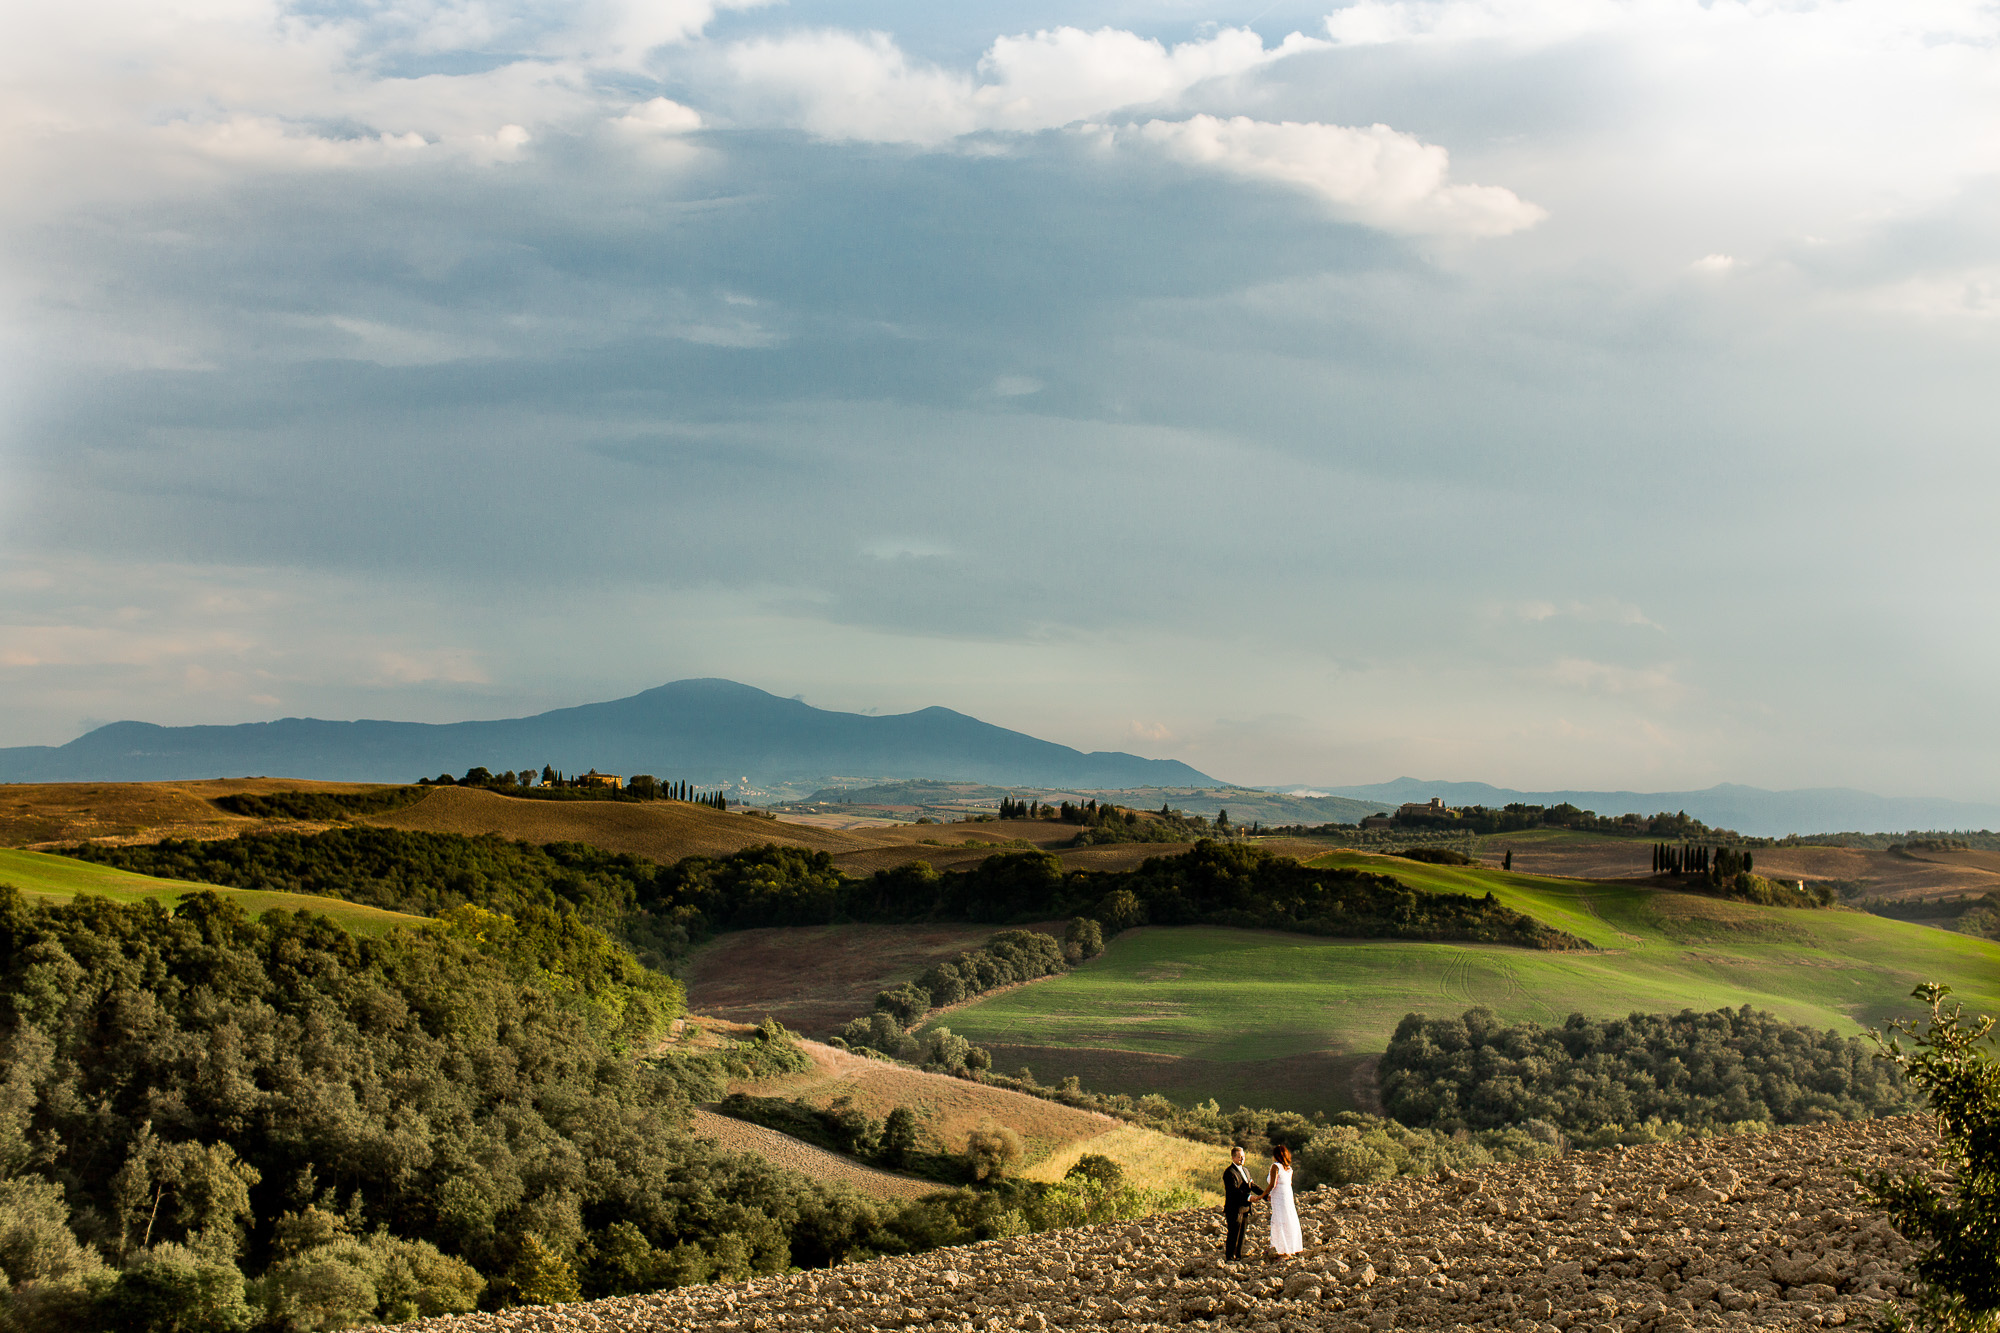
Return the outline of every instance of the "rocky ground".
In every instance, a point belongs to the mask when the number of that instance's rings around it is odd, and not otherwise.
[[[1025,1237],[820,1271],[595,1302],[423,1321],[407,1327],[433,1333],[623,1333],[644,1330],[786,1333],[809,1330],[1117,1330],[1123,1333],[1187,1324],[1260,1333],[1505,1329],[1513,1333],[1672,1333],[1691,1328],[1826,1328],[1861,1322],[1907,1290],[1907,1243],[1858,1199],[1855,1166],[1936,1170],[1935,1141],[1924,1121],[1905,1118],[1602,1152],[1454,1176],[1312,1191],[1299,1201],[1308,1248],[1298,1256],[1220,1263],[1221,1219],[1211,1210]]]

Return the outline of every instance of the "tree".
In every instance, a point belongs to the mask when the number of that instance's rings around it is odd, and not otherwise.
[[[1993,1042],[1994,1017],[1965,1021],[1960,1004],[1943,1007],[1950,987],[1926,982],[1911,993],[1930,1007],[1929,1025],[1921,1031],[1907,1021],[1891,1022],[1887,1039],[1875,1034],[1882,1051],[1926,1097],[1940,1135],[1940,1156],[1952,1169],[1942,1192],[1921,1174],[1876,1172],[1863,1178],[1868,1197],[1919,1250],[1914,1269],[1919,1281],[1917,1314],[1919,1326],[1940,1333],[1991,1333],[2000,1327],[2000,1062],[1979,1047]],[[1911,1048],[1903,1048],[1897,1034],[1909,1036]]]
[[[561,1304],[578,1300],[581,1293],[575,1273],[567,1259],[546,1245],[539,1235],[529,1233],[523,1236],[521,1255],[515,1274],[515,1288],[523,1303],[535,1305]]]
[[[1064,953],[1067,961],[1078,962],[1099,955],[1103,950],[1102,930],[1097,922],[1086,917],[1075,917],[1069,924],[1065,932]]]
[[[890,1111],[883,1123],[880,1140],[879,1159],[887,1166],[904,1166],[915,1153],[919,1145],[917,1116],[910,1108],[899,1106]]]
[[[1024,1147],[1020,1135],[1012,1129],[987,1120],[968,1135],[966,1157],[975,1180],[982,1183],[994,1183],[1004,1178],[1023,1155]]]

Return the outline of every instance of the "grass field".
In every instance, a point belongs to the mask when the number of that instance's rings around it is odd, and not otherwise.
[[[0,848],[0,884],[10,884],[32,900],[68,901],[77,894],[98,894],[126,903],[157,897],[170,905],[186,893],[207,890],[238,903],[252,916],[274,908],[290,911],[306,910],[327,916],[355,934],[376,935],[398,926],[421,925],[422,918],[324,897],[270,891],[237,889],[148,877],[55,855]]]
[[[1592,942],[1600,953],[1547,953],[1495,946],[1321,940],[1297,935],[1204,928],[1146,928],[1119,935],[1103,956],[1067,976],[970,1004],[948,1016],[953,1030],[990,1049],[1004,1070],[1026,1063],[1045,1081],[1073,1072],[1092,1088],[1304,1110],[1367,1109],[1365,1066],[1407,1012],[1454,1013],[1481,1003],[1508,1018],[1558,1023],[1571,1012],[1605,1015],[1751,1005],[1802,1022],[1851,1034],[1913,1010],[1907,994],[1921,980],[1945,981],[1972,1011],[2000,1013],[2000,944],[1851,912],[1764,908],[1649,888],[1440,867],[1341,852],[1315,862],[1388,871],[1419,888],[1484,893]]]
[[[1022,1136],[1026,1152],[1022,1173],[1030,1179],[1056,1180],[1086,1152],[1104,1155],[1123,1166],[1128,1183],[1155,1188],[1187,1186],[1211,1197],[1227,1158],[1221,1149],[1180,1139],[1102,1115],[1008,1090],[852,1054],[813,1042],[802,1043],[814,1063],[809,1071],[779,1078],[731,1083],[731,1091],[797,1099],[822,1108],[841,1096],[878,1119],[900,1105],[916,1111],[934,1145],[948,1152],[963,1152],[968,1133],[986,1120],[1012,1128]]]

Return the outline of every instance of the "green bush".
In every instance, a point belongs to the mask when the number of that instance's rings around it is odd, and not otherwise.
[[[1392,853],[1398,857],[1425,863],[1452,866],[1470,866],[1479,864],[1474,858],[1451,848],[1439,846],[1409,846]]]
[[[1884,1054],[1922,1094],[1939,1132],[1941,1159],[1951,1167],[1947,1185],[1942,1191],[1923,1174],[1875,1172],[1864,1181],[1869,1198],[1919,1250],[1913,1267],[1919,1282],[1917,1313],[1919,1325],[1936,1333],[1989,1333],[2000,1328],[2000,1061],[1980,1047],[1993,1045],[1994,1017],[1966,1021],[1959,1004],[1944,1008],[1950,987],[1924,983],[1912,993],[1930,1008],[1929,1024],[1921,1030],[1907,1022],[1892,1023],[1888,1039],[1877,1038]],[[1910,1038],[1907,1050],[1896,1033]]]
[[[1024,1156],[1024,1145],[1017,1131],[987,1120],[969,1134],[965,1156],[973,1179],[982,1183],[996,1183],[1007,1176]]]

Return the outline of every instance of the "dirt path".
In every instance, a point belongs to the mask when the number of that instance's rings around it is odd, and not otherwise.
[[[1351,1071],[1348,1091],[1351,1103],[1363,1112],[1379,1116],[1384,1114],[1380,1100],[1377,1073],[1380,1056],[1371,1056],[1356,1063]]]
[[[794,1170],[816,1181],[845,1184],[873,1197],[892,1200],[916,1199],[946,1188],[935,1182],[906,1177],[873,1168],[771,1129],[698,1108],[694,1110],[694,1133],[731,1150],[758,1156],[778,1166]]]

